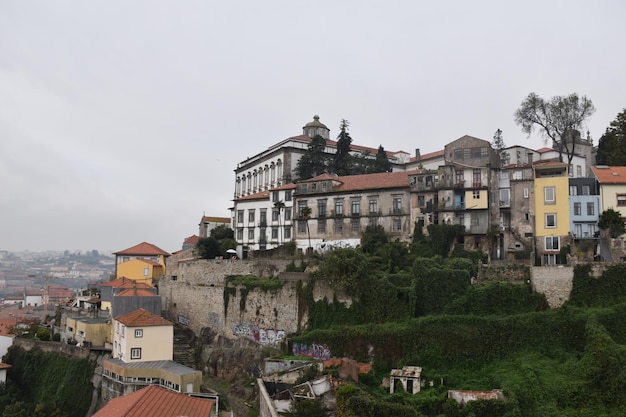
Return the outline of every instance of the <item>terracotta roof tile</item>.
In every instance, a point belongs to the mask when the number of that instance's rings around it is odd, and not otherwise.
[[[196,235],[191,235],[193,236],[188,237],[184,240],[184,244],[197,244],[200,238]]]
[[[158,295],[147,289],[136,289],[132,288],[134,289],[128,289],[124,290],[117,294],[115,296],[119,297],[133,296],[154,297]]]
[[[626,184],[626,166],[610,166],[606,167],[602,166],[596,166],[591,168],[592,169],[596,177],[601,184]]]
[[[142,282],[138,282],[125,277],[121,277],[114,280],[106,282],[101,284],[100,287],[128,288],[135,288],[133,287],[142,288],[153,288],[152,286],[146,283]]]
[[[140,308],[129,313],[117,317],[114,319],[129,327],[135,327],[158,326],[165,326],[169,325],[173,326],[173,323],[142,308]]]
[[[332,192],[341,192],[373,189],[396,188],[409,187],[408,180],[408,175],[420,172],[418,169],[411,171],[406,171],[368,174],[349,176],[343,176],[339,177],[328,174],[323,174],[306,181],[315,181],[332,180],[337,181],[341,184],[330,191]]]
[[[118,252],[114,252],[115,255],[157,255],[170,256],[170,254],[154,245],[146,242],[141,243],[134,246]]]
[[[212,400],[189,396],[168,390],[155,385],[151,385],[133,393],[110,400],[104,407],[93,415],[93,417],[175,417],[179,416],[194,417],[209,417],[211,411],[214,405]]]
[[[241,201],[256,200],[269,199],[270,193],[269,189],[264,191],[258,192],[253,194],[237,198],[232,201]]]

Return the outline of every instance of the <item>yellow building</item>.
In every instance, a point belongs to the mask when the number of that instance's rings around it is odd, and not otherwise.
[[[110,321],[106,318],[97,318],[77,317],[75,318],[67,317],[63,337],[73,343],[93,347],[102,347],[111,348],[111,342]]]
[[[150,243],[144,242],[121,251],[113,253],[116,257],[116,265],[115,278],[125,277],[132,280],[148,282],[165,274],[166,260],[171,255],[167,252]]]
[[[569,180],[566,163],[560,162],[546,162],[534,165],[535,227],[536,244],[535,248],[542,265],[552,265],[566,261],[561,259],[560,252],[562,248],[570,243],[569,228]]]

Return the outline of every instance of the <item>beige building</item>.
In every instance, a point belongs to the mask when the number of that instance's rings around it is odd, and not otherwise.
[[[160,360],[173,360],[173,323],[141,308],[113,319],[113,358],[117,358],[126,362],[142,362]]]
[[[309,232],[312,247],[319,248],[327,242],[339,241],[351,239],[360,240],[361,234],[368,225],[381,225],[393,240],[409,241],[412,230],[409,213],[409,197],[408,172],[402,171],[339,177],[335,175],[325,174],[297,183],[294,195],[295,203],[294,214],[296,218],[295,237],[298,246],[308,247]],[[304,207],[309,207],[312,211],[308,219],[301,214]]]

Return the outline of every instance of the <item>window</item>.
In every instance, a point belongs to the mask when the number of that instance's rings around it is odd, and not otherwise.
[[[549,187],[544,187],[544,203],[547,204],[556,204],[555,191],[555,187],[551,186]]]
[[[237,215],[237,222],[239,223],[243,223],[244,213],[244,211],[242,210],[238,210]]]
[[[351,219],[351,231],[355,233],[358,233],[360,230],[360,220],[357,218],[353,219]]]
[[[482,147],[481,150],[481,157],[484,158],[488,157],[488,148],[486,147]]]
[[[501,180],[505,180],[509,179],[509,171],[507,170],[501,170],[499,174],[499,179]]]
[[[473,193],[473,199],[480,199],[480,191],[478,190],[474,190]]]
[[[308,191],[307,186],[307,184],[305,183],[303,184],[301,184],[301,191],[302,193],[306,193]]]
[[[418,207],[424,207],[425,205],[425,196],[423,195],[418,195],[417,198],[417,203]]]
[[[172,275],[171,277],[171,281],[177,281],[177,275]]]
[[[271,238],[275,240],[278,239],[278,228],[274,227],[273,227],[271,231]]]
[[[278,209],[274,209],[272,212],[272,221],[278,221],[279,219],[280,213]]]
[[[481,187],[482,184],[481,179],[481,170],[479,169],[474,169],[473,172],[473,187]]]
[[[626,206],[626,194],[618,194],[617,197],[617,206]]]
[[[262,209],[260,212],[260,226],[262,226],[262,227],[266,225],[267,221],[266,209]]]
[[[378,213],[377,204],[377,199],[370,199],[369,202],[369,213],[372,214],[376,214]]]
[[[278,202],[279,200],[279,192],[277,191],[273,191],[272,194],[272,202]]]
[[[402,219],[397,217],[393,219],[393,231],[401,231],[402,229]]]
[[[460,184],[464,182],[464,171],[462,170],[456,170],[455,173],[455,182],[458,184]]]
[[[360,201],[358,200],[352,200],[351,203],[351,212],[352,216],[356,216],[360,215]]]
[[[463,159],[463,150],[461,149],[456,149],[454,152],[454,158],[455,160],[459,160]]]
[[[582,188],[582,195],[590,195],[590,186],[588,185],[583,185]]]
[[[524,188],[523,192],[524,198],[529,198],[529,190],[528,188]]]
[[[306,233],[306,221],[298,221],[298,233],[301,234]]]
[[[336,219],[334,225],[334,229],[335,233],[342,233],[343,231],[343,220],[341,219]]]
[[[595,210],[594,209],[594,203],[592,202],[588,202],[587,205],[587,215],[591,216],[594,215]]]
[[[285,212],[285,216],[284,214],[285,221],[290,221],[291,219],[291,209],[286,209]]]
[[[481,156],[481,149],[483,148],[471,148],[472,158],[480,158]]]
[[[248,222],[250,223],[254,223],[255,219],[255,213],[254,209],[249,209],[248,214]]]
[[[464,159],[470,159],[470,155],[471,149],[469,148],[464,148],[463,151],[463,155]]]
[[[243,241],[243,228],[238,228],[237,231],[237,240],[241,241],[242,239]]]
[[[284,229],[284,239],[291,239],[291,227],[289,226],[285,226]]]
[[[523,177],[522,172],[522,171],[517,170],[513,172],[513,180],[522,180]]]
[[[398,213],[402,213],[402,198],[400,197],[394,197],[393,200],[393,212],[394,214]]]
[[[141,329],[135,329],[135,338],[142,338],[143,336],[143,330]]]
[[[325,219],[320,219],[322,220],[318,220],[317,227],[318,233],[323,234],[321,233],[326,233],[326,224],[327,224]]]
[[[575,202],[574,205],[574,215],[579,216],[581,215],[581,203],[579,202]]]
[[[141,359],[141,348],[131,348],[131,359]]]
[[[577,187],[575,186],[570,186],[569,189],[569,195],[572,196],[576,196],[577,194]]]
[[[559,237],[555,236],[546,236],[545,239],[545,250],[548,251],[558,251],[560,250],[559,243]]]
[[[378,224],[378,218],[376,217],[370,217],[369,220],[369,225],[372,226],[377,226]]]
[[[292,199],[292,190],[286,190],[285,193],[285,201],[291,201]]]
[[[327,208],[326,200],[322,200],[324,201],[318,201],[318,217],[323,218],[327,217],[326,216],[326,206]]]
[[[253,240],[254,240],[255,235],[254,230],[255,229],[249,229],[248,232],[248,239],[252,241]]]
[[[338,216],[342,216],[343,214],[343,201],[341,200],[336,200],[335,203],[335,215]]]
[[[479,218],[474,216],[473,216],[471,218],[471,225],[472,227],[476,227],[480,225]]]
[[[510,206],[510,189],[506,188],[507,189],[500,189],[500,199],[499,203],[500,207],[506,207]]]
[[[548,228],[556,228],[556,214],[552,213],[547,213],[549,214],[545,214],[545,227]]]
[[[582,177],[582,167],[579,165],[577,165],[576,168],[576,176],[578,177]]]

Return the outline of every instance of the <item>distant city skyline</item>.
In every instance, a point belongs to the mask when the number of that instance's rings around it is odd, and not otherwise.
[[[316,2],[313,6],[281,0],[274,3],[138,2],[26,2],[11,0],[0,3],[0,240],[0,250],[19,251],[71,250],[113,252],[147,241],[171,253],[181,249],[185,238],[197,233],[202,214],[229,218],[237,163],[288,137],[298,135],[315,114],[331,129],[330,138],[336,139],[342,118],[348,120],[354,144],[395,151],[430,153],[465,134],[491,141],[496,130],[501,129],[507,147],[516,144],[536,149],[545,145],[536,134],[528,138],[514,122],[513,113],[531,91],[545,98],[573,93],[589,97],[597,108],[587,126],[595,145],[611,121],[626,107],[626,58],[620,53],[626,29],[622,22],[626,4],[620,0],[506,3],[494,1],[428,3]]]

